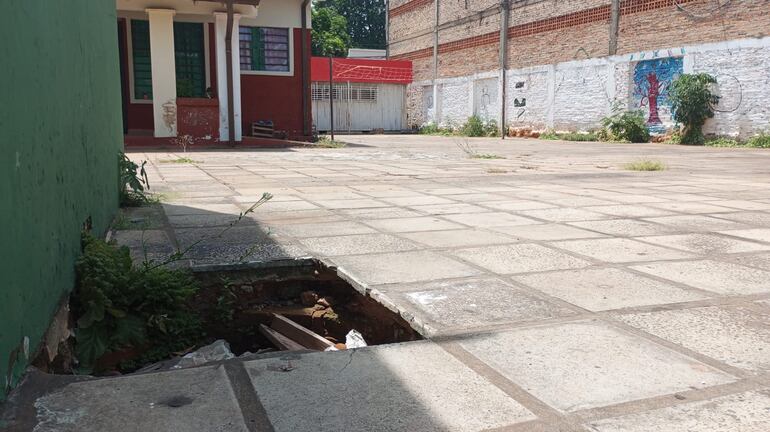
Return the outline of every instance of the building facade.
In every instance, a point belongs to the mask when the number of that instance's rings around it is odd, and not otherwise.
[[[661,132],[672,126],[667,87],[681,73],[707,72],[718,78],[717,90],[722,97],[716,117],[706,124],[706,133],[747,136],[770,127],[770,110],[766,101],[770,95],[770,40],[767,36],[770,25],[770,3],[760,0],[501,0],[391,0],[389,12],[389,51],[391,58],[413,60],[415,81],[408,90],[408,108],[413,127],[429,122],[444,124],[462,123],[472,113],[514,128],[581,130],[595,129],[614,106],[644,110],[651,132]]]
[[[127,143],[160,143],[184,136],[199,145],[227,141],[229,136],[228,81],[227,76],[227,9],[222,1],[163,0],[116,0],[121,63],[124,122]],[[310,2],[306,0],[235,0],[231,45],[233,96],[233,139],[239,141],[251,134],[252,124],[257,122],[273,124],[276,138],[306,139],[311,136],[309,99],[310,19]],[[157,140],[142,140],[149,136]]]

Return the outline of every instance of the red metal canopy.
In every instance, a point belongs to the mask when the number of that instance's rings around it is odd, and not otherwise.
[[[407,84],[411,83],[413,78],[412,67],[412,62],[408,60],[383,60],[361,59],[333,58],[334,67],[333,71],[334,81],[345,82]],[[329,57],[311,57],[311,81],[329,82]]]

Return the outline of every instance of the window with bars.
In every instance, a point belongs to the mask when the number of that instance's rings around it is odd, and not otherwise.
[[[132,54],[133,59],[134,99],[152,100],[152,81],[150,51],[149,22],[145,20],[131,20],[131,32]]]
[[[242,71],[286,72],[290,72],[289,28],[260,27],[249,27],[241,26],[239,32],[240,65]]]
[[[206,86],[203,23],[174,22],[174,39],[177,93],[179,97],[204,97]],[[149,21],[133,19],[131,23],[131,32],[134,87],[134,99],[141,100],[152,100],[152,77],[150,47]]]
[[[369,102],[376,102],[378,97],[378,88],[375,86],[360,84],[355,84],[349,85],[346,83],[334,84],[334,100]],[[311,87],[311,99],[316,101],[329,100],[329,84],[319,83],[314,83]]]

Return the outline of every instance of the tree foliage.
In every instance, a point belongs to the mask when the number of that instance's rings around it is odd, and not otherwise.
[[[708,118],[714,117],[714,107],[719,101],[719,97],[712,92],[712,87],[717,81],[714,76],[704,73],[697,74],[683,74],[673,82],[669,91],[669,97],[671,101],[674,120],[682,126],[681,143],[699,145],[704,143],[702,128]]]
[[[349,47],[358,48],[384,49],[386,40],[386,28],[385,24],[386,4],[384,0],[316,0],[313,5],[314,10],[332,9],[347,20],[347,34],[349,38]],[[312,27],[316,27],[315,20]]]
[[[324,7],[320,8],[314,6],[312,13],[312,53],[316,56],[345,56],[350,45],[350,37],[348,33],[347,20],[333,8]]]

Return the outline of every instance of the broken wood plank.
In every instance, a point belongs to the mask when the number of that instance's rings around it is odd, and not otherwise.
[[[316,333],[298,324],[279,314],[274,314],[274,318],[271,324],[272,329],[308,348],[323,351],[328,348],[335,346],[332,342],[322,337]]]
[[[283,351],[293,351],[306,350],[307,348],[276,331],[260,323],[259,327],[259,331],[272,343],[278,348]]]

